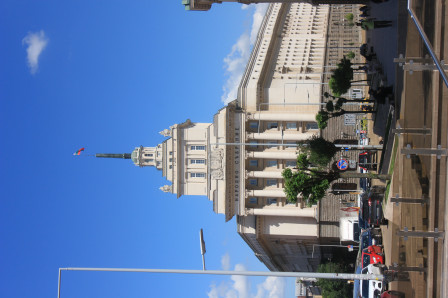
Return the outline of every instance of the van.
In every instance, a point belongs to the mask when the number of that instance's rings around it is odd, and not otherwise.
[[[383,281],[373,280],[360,280],[360,288],[359,293],[360,297],[365,298],[375,298],[380,296],[385,286]],[[373,274],[378,275],[383,274],[385,269],[385,265],[379,264],[372,264],[362,269],[361,274]]]

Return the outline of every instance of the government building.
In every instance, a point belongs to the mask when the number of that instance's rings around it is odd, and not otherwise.
[[[167,139],[154,147],[138,147],[130,154],[98,154],[97,157],[115,157],[131,159],[136,166],[143,167],[151,166],[160,170],[169,183],[161,187],[162,191],[175,194],[179,197],[183,195],[194,195],[207,196],[213,203],[213,211],[225,215],[226,222],[236,216],[237,231],[262,262],[272,271],[315,271],[322,257],[331,257],[331,249],[326,252],[323,248],[339,243],[338,217],[339,199],[328,197],[316,206],[308,207],[299,200],[295,204],[287,203],[281,173],[286,168],[296,166],[297,142],[322,134],[315,121],[315,116],[319,110],[330,74],[329,70],[346,54],[354,48],[359,48],[361,35],[356,26],[347,26],[341,23],[347,13],[357,12],[359,7],[351,5],[330,6],[326,5],[313,6],[305,3],[278,3],[269,5],[259,31],[258,37],[240,84],[237,98],[215,114],[212,123],[196,123],[190,120],[172,126],[160,132]],[[325,137],[331,140],[339,137],[344,131],[353,133],[353,127],[340,127],[335,133],[328,127]]]

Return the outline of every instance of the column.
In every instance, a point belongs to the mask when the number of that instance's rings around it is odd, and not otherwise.
[[[302,133],[298,132],[292,133],[286,133],[286,132],[282,135],[280,131],[276,131],[278,132],[251,133],[247,133],[247,137],[250,139],[261,140],[274,140],[295,141],[300,141],[309,139],[311,137],[317,133],[315,132],[310,132]]]
[[[283,216],[288,217],[286,216],[299,217],[309,217],[316,218],[316,207],[310,208],[306,208],[302,209],[297,207],[286,207],[278,208],[266,207],[264,208],[246,208],[246,214],[250,215],[273,216]]]
[[[252,151],[246,152],[246,154],[247,158],[251,158],[270,159],[278,159],[291,160],[295,160],[297,157],[297,153],[294,151],[276,150],[278,151],[259,151],[261,152],[256,151]]]
[[[280,171],[248,171],[247,174],[248,177],[255,178],[277,178],[281,179],[282,177],[282,172]]]
[[[315,122],[315,116],[317,115],[310,113],[297,113],[299,112],[291,113],[287,113],[261,112],[254,112],[250,114],[248,114],[248,119],[251,120],[260,120],[283,121],[300,121]]]

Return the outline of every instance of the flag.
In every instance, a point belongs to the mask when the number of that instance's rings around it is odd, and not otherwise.
[[[74,153],[72,154],[75,155],[80,155],[83,150],[84,152],[85,148],[81,148]]]

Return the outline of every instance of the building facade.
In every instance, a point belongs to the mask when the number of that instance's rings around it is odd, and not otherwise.
[[[192,11],[207,11],[211,8],[213,4],[220,4],[224,2],[235,2],[245,4],[272,3],[306,3],[314,5],[327,4],[364,4],[368,2],[367,0],[182,0],[182,4],[185,6],[185,10]]]
[[[207,196],[213,203],[214,212],[224,214],[226,222],[236,216],[237,231],[263,263],[272,271],[315,271],[322,257],[331,257],[331,251],[326,252],[322,248],[339,242],[337,222],[340,200],[325,199],[317,206],[308,207],[299,200],[292,204],[287,201],[281,174],[284,169],[296,166],[297,142],[322,133],[318,129],[315,117],[323,100],[322,93],[327,90],[329,71],[350,48],[352,44],[359,48],[360,34],[357,28],[338,24],[347,12],[357,12],[358,7],[351,5],[330,6],[326,5],[314,6],[303,3],[279,3],[269,5],[238,91],[238,98],[214,114],[213,123],[195,123],[189,120],[172,126],[160,132],[167,139],[154,147],[137,147],[131,154],[115,155],[96,155],[100,157],[115,157],[131,159],[135,165],[142,167],[151,166],[156,167],[170,183],[161,187],[162,191],[175,194],[179,197],[183,195],[196,195]],[[344,132],[348,135],[353,131],[353,127],[343,127],[334,132],[327,128],[326,137],[332,139]]]

